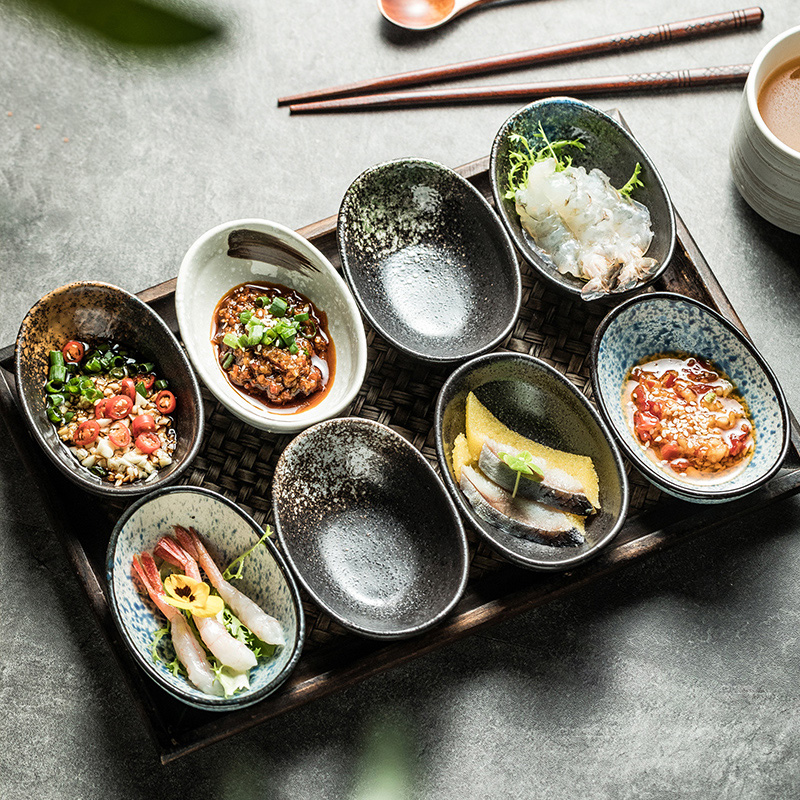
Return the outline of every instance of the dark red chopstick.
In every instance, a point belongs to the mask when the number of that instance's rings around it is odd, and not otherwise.
[[[292,105],[352,95],[374,94],[393,89],[440,81],[445,81],[548,62],[561,61],[607,52],[626,50],[651,45],[700,37],[712,34],[759,25],[763,19],[764,13],[760,6],[743,9],[578,41],[542,47],[537,49],[413,71],[279,98],[278,105]]]
[[[292,114],[388,109],[406,107],[520,100],[529,101],[542,97],[556,95],[588,96],[670,89],[685,89],[745,82],[751,65],[736,65],[579,79],[484,87],[474,87],[385,93],[293,105],[288,108]]]

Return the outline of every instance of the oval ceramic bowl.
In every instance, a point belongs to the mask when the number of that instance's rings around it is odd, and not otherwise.
[[[127,497],[139,495],[177,479],[189,465],[199,449],[204,426],[202,401],[197,380],[179,344],[164,322],[150,307],[133,295],[115,286],[97,282],[75,282],[48,293],[34,305],[23,320],[16,342],[15,361],[15,376],[24,416],[30,430],[48,457],[61,473],[84,489],[95,494],[113,497]],[[59,349],[71,339],[95,343],[112,341],[121,343],[155,363],[160,374],[168,380],[178,403],[174,416],[177,444],[172,464],[159,470],[155,479],[116,486],[91,473],[79,463],[59,438],[55,427],[46,416],[43,390],[48,370],[50,350]]]
[[[588,172],[597,167],[607,174],[616,188],[624,186],[632,174],[637,162],[641,164],[640,179],[645,186],[634,191],[634,199],[649,207],[654,237],[646,255],[656,259],[660,266],[650,278],[627,292],[615,293],[598,300],[605,302],[614,302],[637,291],[656,280],[667,267],[675,248],[676,230],[674,211],[664,183],[649,157],[635,139],[614,119],[589,104],[568,97],[557,97],[537,101],[516,112],[502,126],[495,137],[491,153],[489,171],[492,189],[499,216],[520,252],[537,273],[551,285],[579,298],[584,282],[574,276],[561,274],[522,226],[513,200],[503,197],[508,188],[509,156],[512,145],[510,138],[512,134],[524,135],[533,146],[540,123],[551,141],[580,138],[586,148],[582,151],[572,147],[570,152],[575,166],[584,166]]]
[[[790,432],[787,405],[778,381],[766,362],[746,337],[728,321],[706,306],[692,299],[672,293],[654,293],[632,299],[609,312],[596,331],[592,346],[592,380],[595,397],[602,414],[626,455],[647,478],[665,492],[691,502],[712,503],[735,499],[755,490],[771,478],[780,468],[788,449]],[[754,423],[756,442],[755,453],[745,469],[730,481],[701,487],[682,480],[670,471],[659,469],[646,455],[626,420],[622,403],[623,386],[632,367],[663,353],[679,353],[704,357],[709,360],[729,377],[738,393],[744,400]]]
[[[342,202],[338,216],[337,235],[344,272],[365,317],[387,341],[410,356],[432,362],[456,362],[486,351],[503,341],[510,333],[520,306],[521,280],[511,241],[483,196],[466,180],[447,167],[431,161],[407,158],[380,164],[362,173],[350,186]]]
[[[550,571],[570,569],[590,559],[612,540],[623,525],[628,508],[629,490],[622,459],[604,423],[586,399],[571,382],[547,364],[531,356],[511,353],[495,353],[480,357],[463,365],[448,378],[438,396],[435,415],[435,439],[439,464],[447,488],[472,526],[495,550],[514,563],[527,568]],[[598,477],[601,510],[586,521],[586,543],[575,547],[555,547],[519,538],[490,524],[476,514],[455,480],[452,464],[452,453],[456,437],[465,431],[465,404],[469,392],[473,392],[483,405],[509,428],[544,445],[591,458]]]
[[[364,636],[379,639],[402,638],[421,633],[438,623],[452,610],[464,590],[467,577],[467,542],[459,516],[434,470],[415,448],[388,427],[364,419],[348,418],[324,422],[300,434],[285,449],[276,467],[272,490],[276,524],[283,552],[304,588],[324,611],[344,626]]]
[[[292,433],[343,412],[354,399],[363,381],[366,369],[366,337],[358,309],[345,283],[322,253],[296,232],[276,223],[257,219],[243,219],[220,225],[204,234],[193,244],[184,257],[178,276],[175,297],[180,332],[192,363],[203,381],[216,398],[235,416],[254,427],[277,433]],[[232,288],[251,281],[262,281],[290,286],[309,298],[327,317],[330,336],[334,346],[336,362],[332,386],[320,403],[295,413],[278,413],[235,389],[222,371],[211,341],[213,317],[219,301]],[[229,235],[236,230],[248,230],[263,234],[274,244],[267,261],[229,256]]]
[[[286,645],[279,648],[271,659],[262,659],[250,672],[250,689],[227,698],[210,696],[197,689],[184,677],[174,675],[163,662],[155,662],[151,655],[153,633],[165,624],[164,618],[137,589],[131,575],[133,555],[152,550],[161,536],[172,533],[172,525],[193,526],[208,544],[211,555],[222,569],[258,542],[263,532],[254,520],[233,503],[217,493],[201,488],[182,486],[155,492],[134,504],[118,521],[112,533],[107,552],[106,569],[112,615],[123,639],[144,671],[166,691],[189,705],[205,710],[226,711],[248,706],[266,697],[285,681],[299,660],[305,634],[304,616],[297,586],[276,546],[268,539],[244,560],[242,578],[233,581],[234,585],[280,623],[286,638]]]

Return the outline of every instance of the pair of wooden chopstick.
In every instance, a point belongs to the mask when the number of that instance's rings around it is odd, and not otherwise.
[[[386,91],[427,83],[456,79],[548,62],[552,62],[688,39],[759,25],[765,15],[760,7],[751,7],[733,11],[526,51],[398,74],[279,98],[278,106],[288,105],[291,114],[325,112],[516,99],[530,99],[560,93],[583,95],[716,85],[743,81],[748,76],[749,64],[593,78],[487,87],[406,91]]]

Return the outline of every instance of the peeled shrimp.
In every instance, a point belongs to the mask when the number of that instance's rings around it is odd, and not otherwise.
[[[203,617],[195,616],[194,621],[203,641],[214,656],[224,665],[236,672],[245,672],[256,665],[257,659],[253,652],[243,643],[231,636],[224,624],[214,617]],[[183,569],[186,576],[198,581],[202,580],[196,561],[175,541],[166,536],[161,538],[154,549],[154,553],[173,565]]]
[[[226,603],[249,629],[264,642],[275,645],[285,646],[285,636],[280,624],[275,618],[265,613],[261,607],[225,580],[194,528],[187,530],[179,526],[175,526],[175,532],[183,548],[199,561],[209,580]]]
[[[153,602],[169,622],[171,639],[178,659],[187,671],[189,681],[207,695],[221,696],[224,691],[216,678],[203,648],[195,637],[182,614],[175,608],[164,601],[165,594],[157,568],[151,555],[145,552],[133,559],[133,570]]]

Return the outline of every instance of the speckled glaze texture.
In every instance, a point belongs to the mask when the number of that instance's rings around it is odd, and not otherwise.
[[[201,379],[227,410],[249,425],[275,433],[295,433],[317,422],[345,412],[356,396],[364,379],[367,363],[366,335],[358,308],[345,282],[322,253],[302,236],[279,223],[257,219],[242,219],[222,224],[206,232],[194,242],[185,255],[179,271],[175,294],[176,311],[181,335],[190,358]],[[215,310],[220,300],[233,288],[246,282],[265,282],[285,285],[302,293],[327,315],[329,332],[335,348],[336,364],[332,385],[324,398],[315,405],[292,414],[276,413],[233,387],[221,369],[211,337]],[[230,232],[239,229],[251,230],[274,242],[277,252],[265,261],[228,256]],[[298,269],[292,265],[291,253],[296,254],[299,262],[310,264],[313,268]]]
[[[509,335],[520,306],[521,281],[512,243],[489,204],[469,182],[442,164],[420,159],[400,159],[375,166],[361,174],[347,190],[339,211],[337,232],[344,273],[364,314],[381,335],[399,349],[416,358],[437,362],[457,362],[493,348]]]
[[[633,299],[613,310],[604,318],[595,335],[592,347],[594,393],[601,411],[625,453],[646,476],[661,489],[685,500],[703,503],[721,502],[742,496],[758,488],[777,472],[787,452],[790,434],[786,401],[776,378],[764,359],[740,331],[714,311],[698,302],[677,294],[656,293]],[[660,469],[646,456],[625,419],[622,403],[623,384],[633,366],[662,353],[683,353],[707,358],[729,377],[740,396],[744,398],[754,424],[756,439],[756,450],[746,469],[728,482],[702,487],[682,481],[669,471]]]
[[[583,152],[573,148],[570,153],[575,166],[584,166],[588,172],[597,167],[608,175],[614,187],[622,187],[629,179],[638,161],[641,165],[640,179],[645,186],[634,191],[634,199],[648,207],[654,236],[646,255],[657,260],[660,266],[648,280],[628,292],[616,293],[588,302],[617,303],[656,280],[666,268],[673,253],[676,237],[676,225],[673,207],[662,179],[648,156],[636,140],[616,121],[595,107],[573,98],[558,97],[537,101],[516,112],[505,122],[496,135],[491,152],[489,171],[493,194],[500,218],[520,252],[542,278],[552,285],[572,295],[579,296],[584,282],[571,275],[562,275],[522,226],[513,200],[503,197],[508,188],[510,134],[522,134],[533,144],[540,122],[550,141],[579,138],[585,145]]]
[[[622,459],[604,423],[583,395],[563,376],[547,364],[532,356],[510,353],[496,353],[483,356],[465,364],[453,373],[443,386],[437,399],[434,430],[438,461],[447,488],[474,529],[497,551],[514,563],[527,568],[550,571],[568,570],[592,558],[612,540],[624,523],[628,505],[629,490]],[[587,519],[585,544],[571,548],[555,547],[521,539],[491,525],[477,515],[455,481],[452,468],[452,450],[456,437],[465,431],[466,397],[472,392],[502,422],[514,431],[545,445],[591,458],[598,477],[601,512]]]
[[[318,424],[293,440],[283,453],[276,468],[273,484],[273,501],[277,529],[283,551],[301,583],[322,608],[345,627],[365,636],[381,639],[408,637],[428,629],[448,615],[462,594],[467,580],[467,542],[459,516],[434,470],[404,438],[387,427],[365,419],[345,418]]]
[[[75,282],[48,293],[32,307],[22,322],[16,342],[15,361],[15,378],[25,419],[34,437],[60,472],[86,490],[95,494],[116,497],[139,495],[177,479],[191,463],[200,445],[204,425],[201,396],[196,378],[178,342],[161,318],[137,297],[115,286],[97,282]],[[92,474],[78,462],[59,438],[55,427],[46,417],[44,389],[48,371],[50,349],[59,349],[71,339],[97,343],[111,341],[126,345],[147,360],[154,362],[160,375],[168,380],[178,403],[173,417],[178,440],[172,464],[159,470],[156,478],[117,487]]]
[[[134,554],[152,550],[160,536],[172,533],[174,524],[195,528],[209,546],[209,551],[221,570],[256,543],[263,532],[250,517],[229,500],[209,490],[192,487],[176,487],[162,490],[142,499],[127,511],[114,528],[107,551],[106,568],[112,614],[125,642],[144,671],[167,691],[179,699],[197,708],[224,711],[251,705],[269,695],[285,681],[299,660],[305,634],[304,616],[297,587],[280,553],[269,539],[244,560],[243,577],[231,583],[280,622],[287,641],[270,660],[261,660],[250,672],[251,689],[226,698],[207,696],[183,677],[173,675],[162,662],[153,662],[150,652],[153,633],[166,623],[149,599],[139,593],[131,576],[131,565]]]

